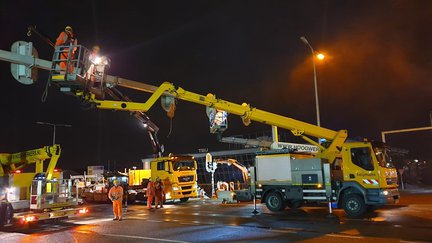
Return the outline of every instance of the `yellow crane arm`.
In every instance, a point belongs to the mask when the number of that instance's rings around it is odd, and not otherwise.
[[[133,81],[124,79],[117,80],[118,85],[146,92],[153,93],[145,103],[99,100],[92,100],[99,109],[108,109],[132,111],[141,111],[145,112],[149,110],[161,96],[166,95],[190,102],[199,104],[220,110],[223,110],[241,117],[245,125],[248,125],[252,120],[262,123],[275,126],[289,130],[295,135],[301,137],[310,143],[320,147],[322,153],[332,153],[345,142],[347,135],[347,130],[335,131],[286,117],[255,108],[246,103],[238,104],[220,99],[211,94],[205,96],[184,90],[181,87],[177,88],[169,82],[165,82],[158,87],[140,83]],[[324,138],[333,142],[329,147],[325,148],[313,140],[303,135],[307,135],[318,138]]]
[[[47,169],[46,174],[47,179],[52,179],[52,177],[55,167],[60,156],[61,150],[60,145],[54,145],[52,146],[44,146],[43,148],[35,149],[17,153],[9,154],[0,154],[0,164],[1,162],[0,171],[0,176],[4,175],[10,171],[20,169],[29,164],[35,163],[35,172],[39,173],[43,172],[43,164],[44,160],[50,159]]]
[[[239,169],[242,173],[244,183],[245,182],[247,182],[249,177],[248,173],[249,173],[246,167],[238,162],[237,160],[233,159],[227,159],[225,160],[216,160],[216,163],[223,164],[232,165]]]

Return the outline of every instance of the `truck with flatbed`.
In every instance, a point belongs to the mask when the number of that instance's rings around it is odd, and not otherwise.
[[[0,202],[0,227],[18,224],[23,225],[43,220],[64,218],[69,216],[88,213],[88,209],[79,205],[80,201],[77,193],[73,193],[73,184],[71,179],[63,179],[62,172],[55,168],[61,152],[60,145],[53,145],[16,153],[0,153],[0,187],[1,191]],[[31,165],[35,167],[34,172],[23,172],[28,167]],[[48,159],[50,160],[44,172],[44,161]]]

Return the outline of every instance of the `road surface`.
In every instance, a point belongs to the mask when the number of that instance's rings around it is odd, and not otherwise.
[[[327,218],[327,208],[322,206],[310,206],[297,210],[288,210],[278,213],[269,212],[263,205],[258,205],[258,215],[251,214],[254,208],[252,203],[244,203],[229,205],[225,205],[210,200],[202,201],[197,199],[181,204],[168,204],[162,209],[148,210],[144,204],[129,205],[124,220],[120,222],[112,220],[112,214],[110,205],[106,204],[91,205],[91,214],[81,218],[72,218],[59,222],[50,222],[39,224],[30,228],[9,228],[0,233],[0,242],[108,242],[300,242],[432,242],[432,192],[424,191],[420,193],[412,192],[403,192],[400,204],[381,208],[362,219],[347,219],[341,210],[335,210],[335,214],[339,219]]]

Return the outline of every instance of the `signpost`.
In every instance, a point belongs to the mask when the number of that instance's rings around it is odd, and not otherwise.
[[[404,190],[404,186],[403,179],[404,168],[400,168],[399,170],[398,168],[399,175],[400,173],[401,185],[401,189]]]
[[[210,173],[212,173],[211,185],[212,189],[212,197],[215,196],[214,176],[214,173],[217,168],[217,163],[213,161],[212,156],[210,153],[207,153],[206,156],[206,171]]]

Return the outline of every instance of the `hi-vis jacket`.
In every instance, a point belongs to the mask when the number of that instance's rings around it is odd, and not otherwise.
[[[108,195],[109,197],[112,201],[122,201],[123,195],[123,188],[120,186],[116,186],[118,187],[113,186],[109,191]]]

